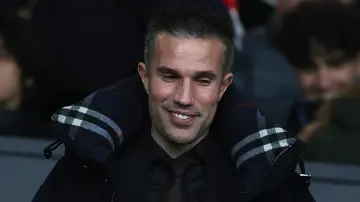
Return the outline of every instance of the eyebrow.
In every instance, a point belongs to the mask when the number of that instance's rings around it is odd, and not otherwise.
[[[177,71],[165,66],[159,66],[161,67],[157,67],[156,70],[158,73],[164,74],[168,74],[179,75],[179,73]]]
[[[212,71],[197,71],[199,72],[195,72],[195,74],[191,77],[196,78],[206,77],[212,80],[216,78],[216,74]],[[180,76],[180,73],[177,71],[170,68],[166,66],[161,66],[156,68],[157,72],[163,74],[168,74]]]

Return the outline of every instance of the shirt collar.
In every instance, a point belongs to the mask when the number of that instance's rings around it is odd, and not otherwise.
[[[169,156],[155,141],[152,137],[150,133],[150,129],[145,135],[144,133],[143,142],[143,150],[142,155],[144,155],[147,162],[149,163],[155,159],[168,158]],[[191,152],[197,155],[206,162],[210,162],[211,154],[211,153],[215,150],[211,148],[214,148],[216,143],[213,139],[212,135],[208,134],[205,138],[194,147],[192,149],[187,152]]]

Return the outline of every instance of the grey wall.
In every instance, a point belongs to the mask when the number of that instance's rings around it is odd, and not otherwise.
[[[24,202],[31,201],[32,197],[55,163],[63,152],[63,148],[58,149],[54,154],[54,158],[48,160],[44,158],[42,152],[43,148],[50,144],[51,141],[18,138],[0,137],[0,202]],[[307,170],[313,177],[311,189],[318,202],[337,202],[341,201],[352,202],[360,202],[360,167],[340,165],[335,165],[316,163],[307,163]]]
[[[62,147],[54,154],[55,158],[48,160],[43,157],[42,150],[52,142],[50,141],[12,138],[0,137],[0,202],[28,202],[30,201],[40,185],[52,168],[56,162],[56,158],[60,156],[63,151]]]
[[[317,163],[307,163],[307,172],[313,175],[311,189],[313,194],[318,202],[339,202],[343,201],[350,202],[360,202],[360,166],[341,165],[337,165]]]

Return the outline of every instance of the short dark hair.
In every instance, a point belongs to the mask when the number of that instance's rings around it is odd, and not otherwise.
[[[220,39],[224,45],[224,51],[223,66],[224,72],[230,72],[233,60],[234,54],[233,33],[233,29],[231,21],[227,13],[225,14],[220,12],[219,8],[214,7],[211,3],[207,5],[206,1],[201,3],[184,3],[180,5],[166,5],[161,8],[156,10],[148,25],[145,41],[145,49],[144,54],[145,62],[148,66],[150,60],[151,60],[155,51],[155,44],[157,39],[157,35],[162,32],[170,34],[177,37],[186,38],[207,38],[214,37]]]
[[[284,17],[283,23],[279,33],[279,42],[280,48],[285,56],[292,65],[299,69],[312,69],[316,68],[315,58],[322,58],[328,65],[338,66],[345,62],[356,58],[360,51],[360,14],[357,8],[351,6],[347,6],[340,3],[330,2],[325,3],[303,2],[296,10]]]

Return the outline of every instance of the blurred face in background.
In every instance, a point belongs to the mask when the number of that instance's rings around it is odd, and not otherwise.
[[[334,55],[332,55],[328,58],[319,56],[314,58],[315,63],[315,67],[307,69],[296,68],[296,72],[298,76],[301,87],[304,93],[305,99],[310,101],[314,101],[323,100],[331,98],[338,93],[341,89],[354,81],[356,77],[360,76],[360,54],[352,59],[347,58],[345,59],[340,52],[334,52]]]
[[[22,89],[21,74],[20,68],[15,60],[7,51],[4,46],[4,42],[0,38],[0,107],[8,109],[15,109],[19,106],[20,102]]]

